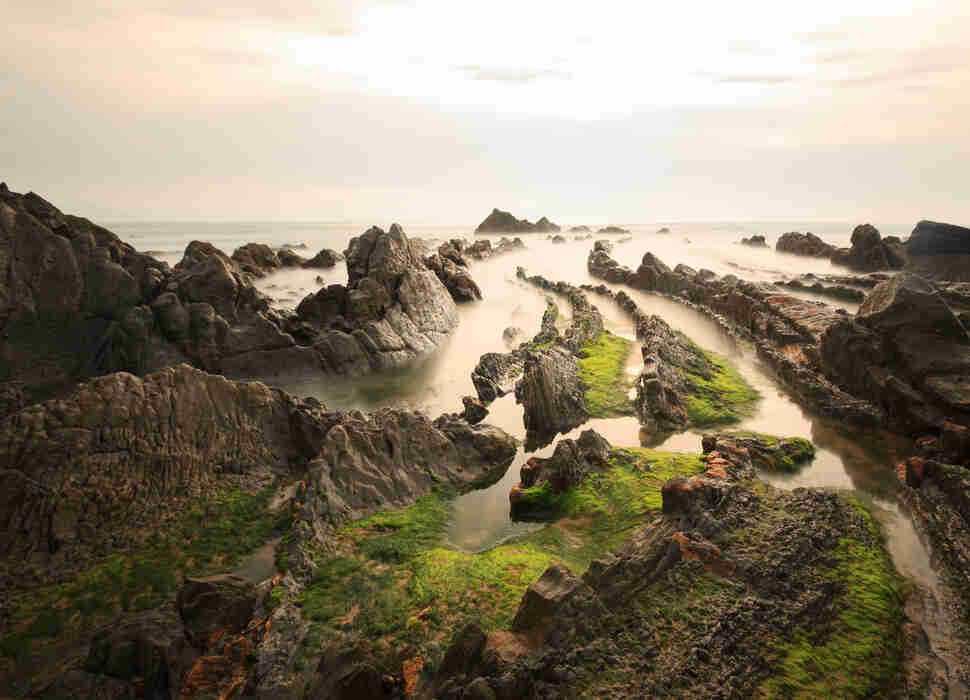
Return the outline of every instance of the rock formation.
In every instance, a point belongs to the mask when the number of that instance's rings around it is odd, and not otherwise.
[[[519,220],[508,212],[494,209],[491,213],[480,223],[475,232],[484,234],[491,233],[503,233],[507,234],[526,233],[558,233],[562,228],[543,217],[534,224],[525,219]]]
[[[827,376],[857,395],[868,399],[883,407],[891,423],[899,430],[913,434],[940,427],[945,418],[970,426],[970,340],[964,327],[931,283],[911,273],[901,273],[873,288],[861,306],[855,319],[846,319],[828,328],[821,340],[820,351],[823,370]]]
[[[599,229],[596,233],[605,234],[629,234],[630,231],[621,227],[613,225],[609,225]]]
[[[348,272],[348,286],[331,285],[303,299],[297,308],[295,322],[288,326],[299,337],[301,344],[312,346],[326,371],[354,376],[374,371],[402,367],[433,351],[458,323],[458,315],[451,295],[436,275],[415,252],[401,227],[394,224],[387,233],[376,227],[351,240],[345,255]]]
[[[748,238],[742,238],[740,242],[743,245],[754,247],[767,247],[766,239],[764,235],[753,235]]]
[[[788,232],[781,235],[776,243],[776,251],[781,252],[811,257],[830,258],[835,251],[835,247],[825,242],[813,233]]]
[[[897,244],[888,244],[882,239],[878,230],[869,223],[855,227],[851,237],[851,249],[838,249],[833,252],[831,259],[834,264],[843,265],[861,272],[870,272],[881,270],[902,268],[904,264],[904,259],[901,246]]]
[[[963,282],[970,282],[970,228],[924,220],[918,223],[905,245],[906,269],[929,279]]]
[[[335,267],[337,263],[344,260],[344,255],[331,249],[323,248],[314,257],[302,263],[303,268],[319,268],[326,269]]]

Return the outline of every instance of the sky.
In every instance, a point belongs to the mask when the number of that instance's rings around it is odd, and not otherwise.
[[[71,0],[0,0],[0,178],[16,191],[34,190],[68,212],[104,220],[225,220],[268,219],[476,224],[495,206],[533,220],[544,215],[563,223],[794,219],[907,222],[926,218],[970,225],[970,2],[892,0],[681,2],[498,0],[470,3],[453,0]]]

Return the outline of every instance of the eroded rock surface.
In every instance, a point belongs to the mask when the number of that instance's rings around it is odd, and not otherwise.
[[[902,268],[905,262],[900,244],[888,244],[882,238],[878,230],[869,223],[855,227],[851,237],[851,249],[838,249],[832,253],[831,259],[834,264],[843,265],[862,272]]]
[[[482,221],[476,229],[476,233],[505,233],[509,234],[520,233],[557,233],[561,231],[561,227],[549,221],[546,217],[542,217],[534,224],[525,219],[519,220],[508,212],[494,209],[491,213]]]

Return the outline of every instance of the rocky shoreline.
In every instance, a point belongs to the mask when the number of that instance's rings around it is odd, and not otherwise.
[[[251,242],[228,254],[196,240],[174,268],[136,251],[108,230],[2,186],[0,190],[0,634],[0,685],[8,696],[34,698],[412,698],[497,699],[574,697],[967,697],[970,677],[970,341],[963,320],[970,296],[959,278],[930,282],[910,272],[805,278],[801,289],[861,303],[857,314],[780,293],[777,287],[667,264],[647,252],[635,271],[614,261],[609,241],[596,241],[586,263],[592,277],[671,298],[704,314],[756,353],[805,407],[843,422],[909,436],[912,452],[886,473],[943,571],[945,591],[916,590],[895,571],[873,508],[850,491],[772,488],[758,473],[793,473],[816,453],[809,440],[722,430],[753,406],[758,393],[726,363],[613,287],[554,282],[517,267],[515,280],[548,296],[539,331],[528,341],[506,328],[507,352],[482,354],[471,375],[477,393],[438,418],[399,408],[342,411],[242,377],[300,371],[351,376],[409,366],[431,356],[458,324],[457,305],[482,299],[469,261],[522,250],[522,239],[445,241],[432,251],[395,225],[352,237],[344,254],[325,249],[311,259]],[[448,543],[454,498],[500,481],[521,450],[515,437],[485,422],[491,402],[511,392],[522,409],[526,453],[559,443],[520,462],[520,480],[508,495],[512,516],[532,527],[482,552],[469,554]],[[851,250],[826,253],[860,270],[964,251],[964,230],[921,221],[901,256],[873,227],[857,227]],[[333,267],[344,258],[348,281],[309,294],[293,313],[274,310],[252,281],[286,267]],[[571,433],[591,420],[635,416],[648,434],[717,425],[694,453],[613,446],[593,429]],[[625,372],[632,342],[608,332],[590,294],[616,305],[631,317],[644,367],[633,382]],[[945,610],[955,635],[945,650],[928,642],[923,626],[933,605]],[[495,209],[492,229],[527,225]],[[560,231],[545,218],[528,230]]]

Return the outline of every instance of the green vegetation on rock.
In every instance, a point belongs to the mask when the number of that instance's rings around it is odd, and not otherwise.
[[[694,392],[687,398],[686,405],[688,416],[693,425],[703,427],[718,424],[728,424],[738,422],[752,411],[754,402],[761,396],[722,356],[697,348],[713,366],[709,377],[698,373],[684,371],[694,386]]]
[[[625,371],[625,364],[631,350],[632,342],[604,330],[596,339],[589,341],[583,345],[579,362],[579,375],[587,387],[585,398],[589,415],[594,418],[604,418],[631,415],[634,409],[629,398],[630,381]]]
[[[638,449],[613,451],[610,470],[590,477],[574,490],[549,499],[549,508],[559,514],[558,519],[534,533],[513,540],[481,553],[463,553],[447,546],[445,539],[452,492],[436,490],[408,508],[384,512],[345,526],[337,534],[336,551],[319,554],[313,582],[301,595],[304,617],[313,623],[303,652],[311,657],[325,640],[353,631],[374,642],[376,651],[397,645],[412,645],[424,659],[436,661],[446,648],[451,633],[473,620],[487,632],[509,626],[527,587],[551,564],[564,563],[575,571],[583,571],[591,561],[615,549],[632,530],[661,509],[660,487],[672,476],[691,476],[705,469],[699,456]]]
[[[757,698],[816,698],[820,697],[857,698],[884,697],[896,679],[901,664],[902,646],[900,627],[904,613],[904,599],[901,581],[884,546],[883,536],[871,513],[854,499],[847,499],[862,522],[861,535],[842,537],[834,553],[833,568],[824,574],[828,580],[841,587],[842,599],[833,618],[821,624],[816,620],[796,630],[791,641],[777,645],[779,673],[760,686]]]
[[[256,494],[249,494],[237,489],[220,491],[210,500],[180,514],[155,535],[152,543],[136,550],[111,555],[82,571],[71,581],[59,585],[13,593],[11,603],[11,633],[0,641],[0,654],[13,658],[25,658],[35,640],[56,638],[68,632],[88,631],[104,620],[121,612],[154,609],[172,597],[184,577],[205,575],[233,569],[243,557],[285,530],[289,524],[289,512],[273,512],[269,507],[276,487],[269,487]]]

